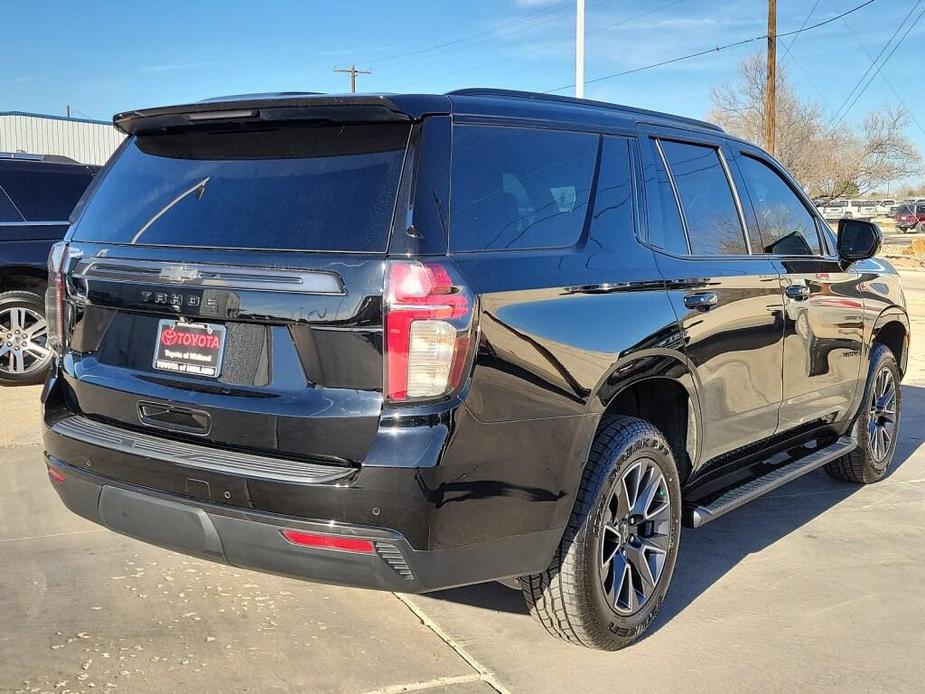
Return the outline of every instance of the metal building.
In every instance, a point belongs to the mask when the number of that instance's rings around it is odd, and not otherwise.
[[[53,154],[65,156],[85,164],[104,164],[126,136],[114,128],[111,122],[13,111],[7,112],[0,111],[0,152],[25,152],[33,154]]]

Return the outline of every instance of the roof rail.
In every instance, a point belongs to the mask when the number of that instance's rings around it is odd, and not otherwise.
[[[494,88],[467,88],[447,92],[446,96],[493,96],[528,99],[568,104],[590,106],[609,109],[628,113],[680,121],[715,131],[724,132],[722,128],[715,124],[693,118],[622,105],[614,103],[534,92]]]
[[[63,155],[49,154],[37,154],[22,152],[0,152],[0,159],[12,159],[56,163],[77,164],[81,163],[69,157]]]

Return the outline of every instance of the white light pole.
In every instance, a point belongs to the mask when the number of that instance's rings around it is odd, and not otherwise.
[[[584,95],[584,44],[585,32],[584,28],[585,12],[585,0],[577,0],[576,13],[576,54],[575,77],[575,96],[582,99]]]

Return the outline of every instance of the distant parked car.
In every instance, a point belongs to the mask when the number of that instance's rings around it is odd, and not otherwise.
[[[921,202],[902,206],[896,215],[895,219],[897,228],[904,233],[911,231],[919,231],[925,229],[925,202]]]
[[[877,206],[874,201],[858,199],[854,199],[848,201],[844,216],[845,218],[864,219],[868,220],[873,218],[878,215]]]
[[[876,202],[876,208],[878,216],[890,216],[892,207],[895,206],[896,202],[894,199],[883,199]]]
[[[44,297],[47,281],[47,258],[52,244],[63,238],[69,224],[68,219],[78,200],[89,185],[98,167],[86,166],[62,156],[0,153],[0,385],[40,383],[44,379],[52,352],[48,349]]]
[[[848,202],[845,200],[834,200],[828,202],[821,210],[824,219],[828,221],[836,221],[846,216],[847,206]]]

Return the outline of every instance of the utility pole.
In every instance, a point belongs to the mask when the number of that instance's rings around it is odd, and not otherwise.
[[[356,93],[356,79],[358,74],[372,74],[371,70],[359,70],[352,64],[349,68],[340,68],[334,67],[333,72],[348,73],[351,75],[351,93]]]
[[[765,116],[765,149],[771,154],[775,154],[776,110],[776,44],[777,40],[776,23],[776,0],[768,0],[767,70]]]
[[[575,76],[575,96],[582,99],[584,95],[584,64],[585,52],[584,48],[585,32],[584,25],[585,21],[585,0],[576,0],[576,53]]]

